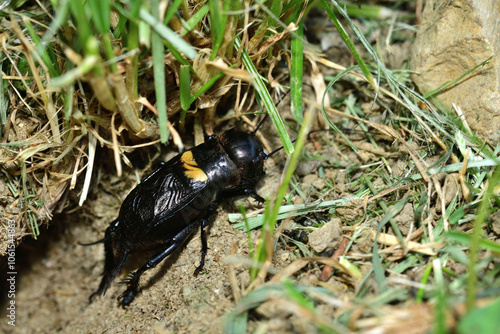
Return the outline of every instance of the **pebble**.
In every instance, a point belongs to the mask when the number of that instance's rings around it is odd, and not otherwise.
[[[330,251],[336,248],[340,242],[342,237],[341,220],[338,218],[333,218],[327,223],[313,232],[309,234],[309,244],[313,250],[317,253],[322,253],[326,251]]]

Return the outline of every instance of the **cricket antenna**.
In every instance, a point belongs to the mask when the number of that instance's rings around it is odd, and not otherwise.
[[[105,242],[105,238],[98,240],[94,242],[88,243],[84,243],[78,242],[79,245],[84,246],[88,246],[95,245],[100,243],[104,243]]]
[[[265,160],[271,156],[278,152],[284,148],[284,146],[279,147],[281,148],[276,149],[270,153],[266,155],[263,159]],[[297,139],[294,140],[293,139],[291,143],[295,143],[295,142]]]
[[[262,125],[265,120],[266,120],[268,116],[267,112],[264,117],[259,123],[256,128],[252,133],[254,136],[256,133]]]
[[[258,130],[259,130],[263,123],[267,118],[269,116],[267,112],[265,116],[261,121],[260,121],[256,128],[252,133],[254,136]],[[275,105],[276,106],[278,106],[289,93],[290,91],[289,89],[280,99]]]

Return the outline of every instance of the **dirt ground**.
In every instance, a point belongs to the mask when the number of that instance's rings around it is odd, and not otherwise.
[[[126,288],[121,282],[129,272],[141,266],[152,254],[139,253],[129,259],[124,268],[111,285],[105,296],[97,297],[90,304],[88,298],[98,287],[104,266],[104,250],[102,244],[91,246],[78,245],[101,239],[108,224],[117,217],[122,202],[137,183],[137,177],[144,178],[161,160],[166,161],[175,154],[175,149],[169,148],[165,155],[149,163],[150,158],[157,155],[157,147],[130,155],[135,168],[127,168],[121,178],[116,176],[112,159],[106,149],[100,152],[89,197],[82,207],[78,206],[78,190],[72,194],[69,203],[63,213],[56,215],[47,230],[44,224],[38,241],[28,238],[16,249],[16,327],[9,326],[4,320],[0,325],[0,332],[12,333],[223,333],[225,316],[234,309],[235,303],[228,273],[228,258],[233,263],[237,280],[245,288],[250,282],[249,268],[239,259],[249,259],[248,233],[233,228],[228,219],[228,213],[237,213],[240,209],[234,204],[227,204],[219,208],[216,220],[207,228],[208,252],[204,269],[196,278],[192,273],[200,262],[201,239],[198,230],[183,247],[153,269],[143,275],[140,282],[140,291],[130,306],[122,308],[116,299]],[[309,202],[324,196],[327,182],[330,188],[324,200],[352,197],[351,183],[362,175],[358,171],[346,178],[346,167],[376,162],[381,157],[362,151],[355,155],[337,136],[322,131],[306,144],[306,151],[316,158],[299,163],[295,178],[302,194]],[[264,327],[268,333],[310,333],[318,330],[305,319],[293,315],[282,305],[276,305],[271,302],[250,314],[249,328],[251,332]],[[265,166],[266,174],[256,191],[264,197],[274,198],[286,160],[285,152],[280,152],[267,160]],[[304,256],[297,247],[280,237],[272,262],[276,272],[284,268],[299,256]],[[304,285],[315,285],[323,267],[317,264],[311,264],[294,275],[293,279]],[[361,203],[337,209],[337,215],[345,222],[352,222],[362,216]],[[272,147],[279,147],[280,143],[271,123],[267,122],[260,131]],[[341,281],[330,279],[328,283],[341,299],[344,294],[353,294]],[[263,208],[254,199],[241,201],[249,214]],[[369,252],[371,248],[370,240],[364,245],[361,237],[352,249],[357,252]],[[388,151],[399,149],[390,142],[379,138],[379,149]],[[349,133],[350,140],[358,144],[362,143],[364,134]],[[303,198],[296,193],[289,199],[295,204],[304,202]],[[325,308],[321,311],[327,316],[333,316],[334,308]],[[259,229],[251,232],[253,242],[257,241],[260,233]],[[399,157],[395,155],[388,163],[396,165]],[[403,222],[413,221],[413,217],[398,217]],[[2,308],[7,308],[6,299],[3,295]],[[6,267],[5,257],[1,266]],[[333,252],[324,252],[325,257]]]
[[[248,258],[248,233],[232,228],[226,213],[240,212],[235,204],[226,204],[220,208],[215,222],[207,228],[209,250],[204,269],[196,278],[192,275],[200,260],[201,240],[198,230],[183,247],[165,260],[158,267],[147,272],[141,278],[139,294],[128,308],[121,307],[116,299],[126,287],[121,282],[129,272],[136,269],[144,263],[150,254],[139,253],[132,257],[110,287],[105,296],[97,297],[89,305],[88,296],[97,289],[104,264],[104,250],[102,245],[82,246],[78,244],[91,242],[102,238],[109,223],[117,217],[121,203],[137,181],[134,171],[129,168],[120,179],[112,173],[103,173],[109,166],[102,164],[95,174],[96,183],[87,202],[80,208],[77,204],[78,198],[72,198],[66,212],[55,216],[48,229],[42,232],[39,240],[28,239],[16,249],[16,259],[18,271],[16,285],[16,330],[3,322],[0,328],[4,333],[123,333],[219,333],[223,331],[225,315],[233,309],[235,304],[227,270],[227,260],[232,257],[238,282],[244,287],[250,282],[249,269],[238,260]],[[299,164],[297,179],[304,194],[312,199],[316,199],[325,181],[335,184],[335,191],[330,193],[331,199],[349,196],[349,181],[343,171],[347,165],[360,162],[360,157],[349,153],[349,149],[324,145],[317,152],[323,159]],[[269,319],[255,314],[249,325],[254,330],[265,322],[268,332],[314,332],[315,328],[299,317],[292,317],[271,307],[272,311],[279,313]],[[256,191],[263,196],[273,198],[279,184],[286,156],[281,152],[265,162],[266,174]],[[273,264],[278,271],[290,263],[299,251],[296,247],[280,239],[276,247]],[[294,277],[304,285],[319,277],[321,266],[311,265]],[[355,219],[363,212],[358,209],[346,207],[337,211],[343,220]],[[273,147],[279,147],[279,140],[272,136],[272,125],[267,124],[262,131]],[[255,200],[246,199],[242,201],[248,213],[262,208]],[[317,138],[316,143],[310,142],[305,146],[308,152],[315,153],[321,140]],[[342,293],[349,293],[340,282],[330,281]],[[250,232],[255,243],[261,230]],[[318,177],[318,170],[323,164],[323,178]],[[300,196],[292,196],[292,202],[301,202]],[[337,169],[330,165],[336,159]],[[321,132],[318,137],[332,135]]]
[[[220,333],[223,329],[224,317],[234,306],[234,300],[227,272],[227,260],[234,249],[236,258],[248,258],[248,237],[246,232],[235,230],[228,221],[227,212],[239,212],[234,204],[225,205],[219,209],[216,220],[207,230],[209,250],[204,269],[196,278],[192,275],[200,260],[201,240],[198,232],[178,251],[164,261],[156,268],[145,273],[140,280],[141,291],[129,307],[121,308],[116,299],[126,287],[120,283],[129,272],[138,268],[148,258],[148,254],[138,254],[128,261],[124,269],[111,285],[105,296],[95,298],[89,305],[88,296],[97,289],[104,264],[104,250],[102,244],[84,247],[78,244],[95,241],[103,237],[106,227],[118,214],[121,202],[136,183],[134,172],[130,169],[121,179],[107,173],[100,178],[91,198],[81,207],[76,206],[77,199],[72,199],[72,210],[55,216],[48,229],[42,231],[39,241],[28,239],[16,249],[16,259],[18,271],[16,285],[16,325],[15,329],[3,322],[0,329],[7,333],[101,333],[105,332],[170,333]],[[264,196],[271,196],[277,189],[286,155],[280,153],[266,162],[266,177],[259,183],[258,193]],[[275,264],[278,269],[290,263],[290,255],[297,249],[279,242],[275,256]],[[235,268],[238,280],[244,284],[249,283],[249,272],[246,266],[236,263]],[[316,169],[306,166],[301,168],[307,172],[309,181],[319,180]],[[259,209],[259,203],[247,199],[242,202],[249,212]],[[288,328],[281,323],[271,324],[267,328],[275,328],[277,333]],[[261,231],[256,230],[251,233],[255,241]],[[318,274],[320,269],[314,268],[308,275]],[[271,140],[272,145],[278,145],[277,140]],[[314,145],[308,144],[309,150],[314,150]],[[294,324],[294,328],[300,328],[299,324]],[[4,300],[1,307],[7,307]]]
[[[136,169],[127,168],[121,178],[115,176],[112,157],[106,163],[106,156],[111,153],[103,150],[100,154],[105,158],[96,170],[90,196],[82,207],[78,207],[76,193],[63,213],[55,216],[48,229],[43,225],[39,240],[26,239],[16,250],[16,328],[9,326],[3,318],[0,324],[0,332],[14,333],[223,333],[225,316],[234,308],[235,303],[228,273],[228,259],[232,258],[238,282],[244,287],[250,281],[249,268],[237,259],[248,258],[249,246],[247,233],[233,228],[228,219],[228,213],[239,212],[237,205],[228,204],[219,208],[216,220],[206,229],[209,249],[203,271],[196,278],[193,273],[200,260],[201,240],[198,230],[186,244],[155,268],[145,273],[141,278],[140,291],[130,306],[122,308],[116,299],[125,289],[125,285],[119,284],[129,272],[138,268],[148,259],[148,254],[137,254],[127,262],[125,267],[111,285],[105,296],[97,297],[90,304],[88,298],[98,287],[104,265],[104,250],[102,244],[85,247],[78,244],[101,240],[109,223],[117,217],[121,203],[137,183]],[[316,138],[317,143],[309,142],[306,147],[311,154],[320,149],[317,162],[300,164],[297,173],[297,181],[302,192],[311,200],[317,199],[326,182],[334,185],[330,200],[352,195],[351,182],[361,176],[362,170],[346,178],[346,170],[349,166],[376,163],[380,157],[363,150],[357,155],[339,141],[333,146],[314,146],[323,141]],[[318,331],[304,319],[287,313],[286,306],[272,305],[250,315],[249,332],[265,328],[267,333],[313,333]],[[283,152],[266,161],[266,177],[259,183],[258,194],[272,198],[279,184],[286,157]],[[276,245],[273,265],[278,271],[291,263],[299,249],[280,240]],[[320,275],[322,266],[314,264],[297,273],[293,278],[303,284],[310,284]],[[343,221],[355,221],[362,213],[359,202],[354,208],[347,207],[337,212]],[[404,235],[410,228],[406,224],[414,219],[412,207],[405,207],[399,218]],[[269,123],[261,131],[273,148],[281,146]],[[348,65],[351,60],[345,47],[330,57]],[[353,294],[341,283],[331,279],[328,283],[338,291],[340,300],[344,294]],[[146,175],[152,171],[139,162],[147,153],[130,160]],[[247,214],[262,207],[252,200],[243,200]],[[382,151],[398,151],[391,141],[382,141],[378,142]],[[370,252],[371,243],[360,242],[353,247],[354,251]],[[349,137],[358,145],[362,145],[366,138],[353,134]],[[334,309],[321,308],[325,315],[333,317]],[[254,241],[258,239],[260,231],[256,229],[250,233]],[[1,297],[0,309],[7,308],[5,295]],[[394,156],[388,163],[397,168],[398,157]],[[299,203],[303,200],[298,196],[292,196],[291,203]],[[403,45],[400,52],[404,56],[409,45]],[[0,267],[6,267],[6,259],[2,258]],[[382,113],[373,113],[372,118],[382,117]],[[162,157],[152,163],[157,164],[159,160],[169,160]],[[148,156],[155,156],[154,148]],[[318,171],[323,167],[321,178]],[[325,133],[318,136],[332,136]],[[6,278],[0,277],[4,283]]]
[[[220,332],[224,312],[230,309],[232,304],[232,296],[223,258],[230,255],[232,246],[236,246],[237,254],[242,256],[249,250],[246,233],[236,231],[228,224],[226,215],[221,211],[216,222],[208,229],[209,251],[204,271],[196,277],[192,275],[200,259],[200,238],[197,233],[186,246],[158,266],[144,275],[141,281],[142,291],[128,309],[121,308],[115,298],[125,289],[120,281],[130,271],[141,265],[148,255],[141,254],[132,259],[111,286],[106,295],[89,304],[88,297],[98,286],[104,261],[103,246],[83,247],[76,243],[95,240],[102,237],[109,216],[118,212],[118,203],[109,194],[107,199],[101,197],[94,213],[103,217],[97,218],[93,225],[82,224],[82,216],[77,212],[57,217],[47,236],[53,240],[43,246],[32,242],[21,247],[22,256],[36,255],[30,259],[31,267],[19,272],[18,279],[16,333],[50,333],[54,332],[73,333],[134,332],[202,332],[207,331]],[[2,324],[2,330],[9,333],[9,327]]]

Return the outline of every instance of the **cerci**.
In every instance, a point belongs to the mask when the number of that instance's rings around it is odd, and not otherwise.
[[[203,267],[208,247],[204,228],[215,215],[217,207],[224,201],[251,196],[260,202],[264,199],[255,193],[255,186],[265,173],[263,167],[265,159],[270,156],[264,153],[262,143],[255,137],[255,132],[249,133],[233,128],[217,136],[210,136],[206,142],[180,154],[163,164],[133,189],[123,202],[117,219],[113,221],[106,230],[104,238],[89,245],[103,242],[105,250],[105,267],[99,287],[90,297],[90,302],[95,295],[104,294],[116,275],[120,272],[131,253],[138,251],[157,250],[157,254],[147,260],[143,266],[132,272],[126,281],[127,289],[117,298],[124,306],[130,304],[136,296],[141,275],[147,270],[156,266],[183,243],[197,227],[201,227],[201,237],[202,245],[200,265],[195,270],[195,276]]]

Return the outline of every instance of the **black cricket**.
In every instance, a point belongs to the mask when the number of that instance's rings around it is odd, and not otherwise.
[[[123,267],[130,254],[137,251],[158,250],[157,254],[149,259],[145,264],[135,271],[131,272],[126,281],[127,288],[117,299],[124,306],[129,305],[136,296],[141,275],[147,270],[155,267],[170,254],[176,250],[197,228],[201,226],[201,239],[202,245],[200,265],[196,268],[194,275],[198,274],[203,267],[208,248],[204,229],[213,218],[219,205],[225,201],[250,196],[261,202],[265,200],[255,192],[255,187],[264,174],[264,160],[277,151],[265,155],[261,142],[254,136],[260,125],[251,133],[233,128],[217,136],[209,136],[206,142],[180,154],[163,164],[133,189],[123,202],[117,219],[107,228],[103,239],[87,245],[104,243],[105,253],[105,266],[102,279],[98,289],[89,297],[90,302],[95,295],[104,295],[113,280]]]

